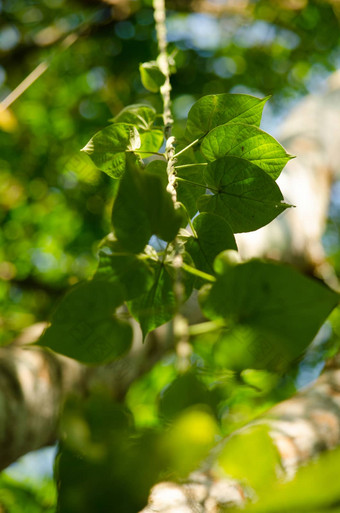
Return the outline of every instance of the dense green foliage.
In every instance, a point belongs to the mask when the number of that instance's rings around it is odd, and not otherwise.
[[[290,157],[274,138],[259,128],[266,95],[288,96],[305,91],[313,74],[312,63],[330,70],[337,60],[336,52],[325,52],[339,40],[337,20],[330,5],[313,2],[298,10],[272,8],[271,2],[257,1],[253,14],[275,32],[269,44],[248,42],[236,18],[231,39],[222,47],[204,48],[203,43],[175,33],[189,18],[172,12],[168,20],[178,73],[173,78],[173,105],[175,114],[177,193],[178,203],[174,204],[169,193],[160,96],[156,93],[165,80],[155,60],[139,65],[157,54],[151,34],[153,20],[149,1],[142,4],[128,21],[112,21],[106,10],[85,9],[80,3],[46,2],[38,6],[4,2],[5,26],[22,31],[22,42],[8,49],[8,74],[13,85],[20,81],[17,63],[12,74],[11,52],[17,52],[23,64],[21,73],[28,72],[43,53],[56,55],[45,75],[22,96],[1,121],[3,146],[1,183],[3,211],[1,293],[5,299],[2,342],[6,344],[19,329],[35,320],[45,320],[53,305],[52,323],[38,343],[89,364],[106,363],[128,352],[134,336],[126,318],[127,312],[139,322],[144,336],[173,318],[196,288],[205,322],[189,327],[191,354],[184,372],[175,350],[130,387],[123,405],[114,404],[106,392],[99,391],[85,402],[71,399],[65,409],[56,474],[59,491],[59,512],[104,512],[112,502],[123,512],[136,512],[144,506],[150,486],[160,478],[183,478],[199,466],[219,438],[294,391],[298,362],[340,298],[324,285],[283,265],[257,260],[241,264],[234,261],[235,233],[252,231],[264,226],[288,208],[275,181]],[[89,22],[88,34],[65,51],[44,49],[44,36],[38,34],[51,22],[57,31],[56,17],[63,19],[68,33]],[[247,446],[255,459],[266,445],[266,434],[256,433]],[[10,497],[17,484],[4,480],[7,496],[0,500],[11,513],[19,510]],[[270,480],[276,453],[268,449],[260,480]],[[18,485],[21,495],[42,503],[35,511],[49,511],[50,503]],[[260,483],[249,473],[248,482],[261,489]],[[262,511],[281,510],[265,502]],[[242,83],[249,93],[259,91],[258,98],[239,89]],[[233,474],[233,469],[221,460],[226,472]],[[316,54],[311,51],[317,43],[323,51]],[[183,261],[179,271],[176,258],[180,253]],[[175,291],[179,280],[183,286],[179,296]]]

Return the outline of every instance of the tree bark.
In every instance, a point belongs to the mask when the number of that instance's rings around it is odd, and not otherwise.
[[[168,335],[168,326],[163,326],[149,335],[147,341],[143,343],[140,331],[133,322],[135,333],[133,347],[126,356],[108,365],[96,367],[88,367],[68,358],[36,346],[21,344],[32,344],[37,340],[46,326],[44,322],[30,327],[11,345],[0,349],[0,471],[26,453],[56,443],[58,436],[58,420],[66,397],[73,393],[84,397],[99,384],[108,388],[112,394],[113,399],[122,400],[132,382],[152,368],[157,361],[162,358],[171,346],[171,340]]]

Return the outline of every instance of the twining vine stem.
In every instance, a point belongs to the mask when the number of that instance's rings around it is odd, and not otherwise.
[[[175,138],[172,134],[173,120],[171,108],[171,86],[170,77],[171,73],[167,45],[166,17],[165,0],[153,0],[154,15],[159,53],[157,61],[160,69],[165,77],[165,81],[160,90],[163,102],[164,133],[166,141],[166,147],[165,156],[167,163],[168,184],[167,190],[171,195],[175,208],[178,208],[176,185],[175,154]],[[180,313],[176,313],[173,322],[173,328],[177,354],[179,370],[185,371],[189,364],[189,359],[191,352],[191,347],[189,343],[188,325],[187,321]],[[174,244],[175,255],[173,259],[172,264],[176,271],[176,277],[174,287],[174,292],[178,308],[183,302],[184,295],[183,274],[183,260],[180,243],[176,237]]]
[[[175,204],[177,200],[176,183],[174,162],[175,148],[175,139],[172,135],[173,118],[171,108],[171,86],[170,77],[171,73],[170,69],[169,58],[167,51],[166,11],[165,6],[165,0],[153,0],[154,16],[155,21],[159,53],[157,61],[160,69],[165,77],[165,81],[160,90],[163,101],[163,109],[164,131],[166,142],[166,151],[168,182],[168,191],[171,195]]]

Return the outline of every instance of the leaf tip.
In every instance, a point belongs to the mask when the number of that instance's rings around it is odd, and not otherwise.
[[[92,139],[79,151],[89,154],[92,154],[94,151],[94,145]]]

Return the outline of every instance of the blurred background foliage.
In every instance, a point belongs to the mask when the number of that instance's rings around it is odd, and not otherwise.
[[[40,63],[46,63],[47,69],[7,110],[0,109],[0,345],[8,344],[25,326],[47,319],[54,304],[69,286],[92,275],[96,267],[98,242],[110,231],[110,212],[113,183],[108,176],[98,171],[80,150],[95,132],[103,127],[125,106],[132,103],[148,103],[161,110],[161,98],[143,89],[138,72],[138,65],[157,56],[151,0],[0,0],[0,98],[2,102]],[[168,27],[170,46],[178,71],[173,77],[173,109],[177,121],[176,134],[182,133],[186,115],[193,102],[205,93],[242,92],[273,97],[265,110],[264,128],[274,134],[285,114],[303,95],[322,89],[327,76],[340,66],[340,4],[338,0],[285,0],[169,1]],[[142,441],[153,437],[153,445],[160,438],[154,434],[175,418],[176,422],[161,443],[163,454],[181,454],[181,460],[171,460],[174,475],[181,476],[191,469],[190,463],[200,461],[220,435],[231,431],[274,403],[295,392],[301,373],[298,363],[287,377],[261,370],[242,370],[237,361],[242,355],[232,354],[226,371],[225,352],[210,349],[216,341],[197,337],[194,343],[191,373],[179,375],[174,355],[167,357],[130,388],[125,401],[133,421],[129,430],[140,430],[137,455],[125,464],[134,469],[145,460]],[[54,493],[52,485],[26,483],[9,472],[0,482],[0,511],[19,512],[53,511]],[[91,425],[91,399],[88,406],[71,406],[66,412],[64,429],[87,447],[102,423]],[[305,373],[314,368],[320,369],[325,356],[340,332],[338,314],[334,313],[334,335],[330,343],[328,327],[320,334],[319,350],[311,352],[303,364]],[[74,438],[70,437],[59,467],[60,476],[68,474],[69,462],[83,454],[83,447],[72,445]],[[334,202],[330,227],[333,236],[329,248],[336,264],[340,217],[338,205]],[[101,458],[101,450],[94,441],[93,454],[89,451],[87,471],[91,473]],[[123,428],[107,426],[110,451],[118,450],[112,443],[112,433]],[[197,434],[196,448],[189,444],[185,433],[192,434],[194,425]],[[104,457],[101,476],[106,474],[108,461]],[[146,477],[151,482],[157,478],[150,470]],[[143,488],[137,501],[144,500]],[[67,500],[67,489],[62,500]]]

